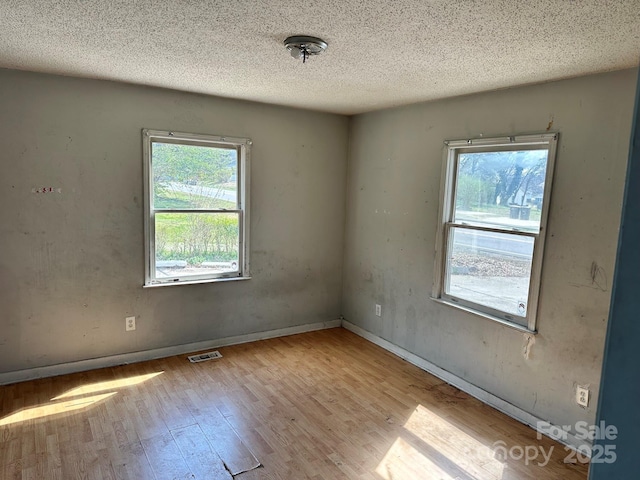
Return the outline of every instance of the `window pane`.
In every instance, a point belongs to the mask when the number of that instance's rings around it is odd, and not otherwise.
[[[157,212],[155,218],[156,279],[197,275],[226,273],[239,271],[239,213],[167,213]]]
[[[514,228],[525,231],[539,232],[547,164],[548,150],[537,150],[469,153],[459,153],[457,163],[457,172],[454,211],[454,222],[490,226],[501,228]]]
[[[152,142],[152,164],[154,209],[215,209],[220,208],[237,209],[238,201],[237,185],[238,171],[237,151],[235,149],[178,144]]]
[[[534,242],[534,238],[505,233],[486,232],[454,227],[449,230],[451,237],[445,288],[445,293],[455,297],[521,317],[525,317],[527,312],[528,297]]]

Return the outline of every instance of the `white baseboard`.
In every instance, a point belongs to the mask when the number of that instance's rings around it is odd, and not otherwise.
[[[273,330],[187,344],[97,358],[4,373],[0,373],[0,385],[3,385],[36,379],[120,365],[173,356],[208,349],[251,342],[261,340],[332,328],[341,327],[341,319],[330,321],[284,328]]]
[[[420,368],[488,405],[522,423],[529,426],[547,437],[549,433],[541,430],[537,426],[543,424],[549,425],[546,421],[533,415],[518,407],[486,391],[416,355],[343,319],[342,327],[358,335]],[[584,454],[590,455],[590,443],[567,433],[565,440],[554,439],[575,450],[579,449]],[[552,427],[559,428],[557,425]]]

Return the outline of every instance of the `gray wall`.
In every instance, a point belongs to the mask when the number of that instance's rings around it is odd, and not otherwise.
[[[347,188],[347,212],[343,302],[343,313],[349,321],[405,349],[535,415],[556,424],[573,424],[578,420],[594,421],[617,240],[634,96],[635,71],[624,71],[404,107],[357,116],[352,120]],[[524,334],[494,322],[431,301],[431,292],[442,161],[442,142],[446,139],[462,139],[470,137],[544,132],[553,118],[552,130],[560,132],[543,270],[538,326],[539,334],[527,360],[523,354]],[[593,396],[588,411],[575,405],[574,384],[590,384]],[[594,262],[599,273],[598,285],[592,281],[591,273]],[[382,304],[382,318],[375,317],[374,303]]]
[[[625,71],[410,106],[347,118],[338,116],[121,84],[0,70],[0,163],[0,373],[331,320],[343,313],[349,321],[418,355],[537,416],[562,424],[594,419],[628,148],[636,71]],[[516,331],[430,301],[443,139],[545,131],[551,119],[560,136],[540,303],[539,334],[527,360],[522,354],[524,336]],[[252,281],[144,289],[141,128],[252,137]],[[587,411],[574,405],[574,383],[590,384],[594,395]],[[124,316],[137,315],[137,331],[124,332]],[[62,188],[62,193],[34,194],[33,187]],[[594,261],[600,270],[600,289],[590,278]],[[382,303],[383,317],[374,316],[374,303]]]
[[[0,373],[41,366],[176,345],[335,319],[340,313],[348,119],[344,117],[122,84],[0,70],[0,307]],[[222,283],[144,289],[141,128],[252,137],[251,242],[252,280]],[[136,332],[125,332],[124,317],[138,316]],[[33,187],[61,188],[63,193],[33,194]]]

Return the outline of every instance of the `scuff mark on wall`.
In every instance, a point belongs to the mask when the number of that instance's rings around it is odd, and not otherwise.
[[[522,354],[525,359],[530,359],[531,353],[532,348],[535,343],[535,338],[533,335],[525,333],[524,336],[524,341]]]
[[[606,272],[596,261],[593,261],[591,265],[589,274],[590,278],[590,284],[570,283],[571,286],[580,288],[585,287],[590,288],[604,292],[608,292],[608,280]]]
[[[591,266],[591,277],[592,285],[598,288],[603,291],[607,291],[608,283],[605,270],[601,267],[594,261]]]
[[[551,115],[550,120],[546,129],[546,131],[550,131],[553,126],[555,116],[553,115]]]

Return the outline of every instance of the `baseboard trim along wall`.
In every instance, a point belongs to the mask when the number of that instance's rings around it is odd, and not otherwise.
[[[85,360],[4,373],[0,373],[0,385],[3,385],[36,379],[126,364],[190,353],[202,350],[251,342],[261,340],[338,327],[342,326],[340,319],[329,321],[283,328],[279,329],[236,336],[150,350],[122,354]]]
[[[414,354],[345,320],[342,320],[342,327],[360,336],[444,381],[514,419],[528,426],[548,437],[548,432],[543,431],[538,428],[539,423],[544,425],[546,421],[531,414],[449,372]],[[563,444],[588,456],[591,456],[591,444],[568,433],[565,440],[558,440]],[[561,427],[552,425],[552,429]]]

